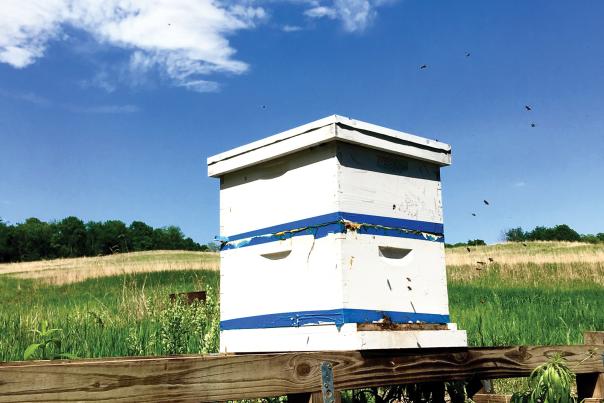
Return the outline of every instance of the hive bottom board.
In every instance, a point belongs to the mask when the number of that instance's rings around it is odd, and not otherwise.
[[[467,338],[466,331],[458,330],[455,324],[448,324],[447,330],[359,330],[356,323],[345,324],[339,329],[334,325],[326,325],[280,328],[254,329],[242,329],[221,331],[220,348],[221,352],[234,353],[304,351],[337,351],[412,348],[461,347],[467,346]]]

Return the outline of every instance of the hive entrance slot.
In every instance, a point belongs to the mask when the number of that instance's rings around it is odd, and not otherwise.
[[[383,246],[379,246],[379,256],[383,257],[387,259],[394,259],[399,260],[409,255],[412,250],[411,249],[391,247]]]
[[[284,250],[286,251],[282,251],[270,253],[261,254],[261,256],[267,259],[272,260],[278,260],[283,259],[287,257],[291,254],[292,250]]]

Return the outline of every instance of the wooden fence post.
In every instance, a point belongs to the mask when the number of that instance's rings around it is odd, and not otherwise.
[[[604,373],[593,373],[589,374],[578,374],[576,379],[577,385],[578,400],[581,401],[584,399],[595,399],[604,400]],[[602,348],[593,352],[604,360],[604,332],[584,332],[584,344],[591,345],[602,345]]]

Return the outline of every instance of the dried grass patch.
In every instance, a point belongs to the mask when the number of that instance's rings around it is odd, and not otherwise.
[[[464,247],[447,249],[446,256],[448,279],[454,281],[470,281],[489,275],[494,275],[503,280],[510,280],[515,283],[521,283],[527,286],[548,283],[553,286],[555,283],[576,281],[587,282],[604,286],[604,245],[594,245],[582,243],[564,242],[530,242],[525,245],[512,243],[474,247],[470,247],[470,252]]]
[[[118,275],[154,272],[189,270],[219,270],[219,258],[217,253],[211,252],[164,251],[148,251],[97,257],[90,257],[6,264],[0,264],[0,275],[8,274],[14,277],[30,279],[39,279],[45,283],[59,285],[80,282],[90,278],[94,278]]]

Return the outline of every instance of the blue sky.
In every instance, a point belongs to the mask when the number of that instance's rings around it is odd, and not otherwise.
[[[602,207],[604,162],[604,2],[541,1],[295,0],[212,2],[208,0],[137,0],[121,6],[119,1],[57,0],[19,2],[9,0],[0,4],[0,218],[15,223],[31,216],[49,220],[75,215],[87,220],[142,220],[154,226],[177,225],[199,242],[209,242],[218,232],[218,180],[206,177],[205,161],[208,156],[295,126],[335,113],[447,142],[453,146],[453,164],[443,170],[445,229],[448,242],[479,238],[496,243],[506,228],[566,223],[583,233],[604,232]]]

